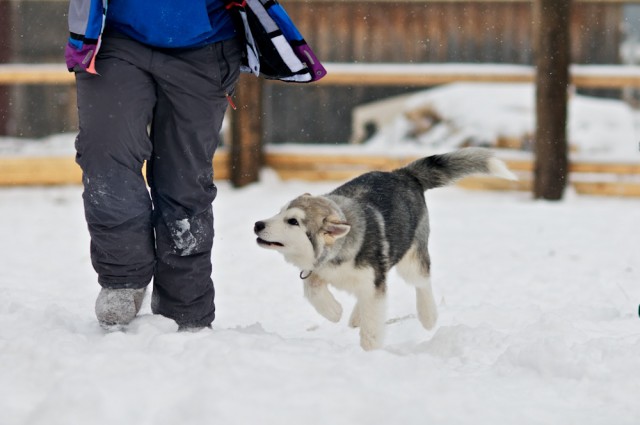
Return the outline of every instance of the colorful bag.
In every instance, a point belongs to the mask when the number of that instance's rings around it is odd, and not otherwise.
[[[275,0],[225,0],[226,7],[230,12],[235,23],[238,34],[247,47],[240,70],[270,79],[276,79],[287,82],[309,82],[316,81],[325,76],[327,72],[303,38],[281,5]]]

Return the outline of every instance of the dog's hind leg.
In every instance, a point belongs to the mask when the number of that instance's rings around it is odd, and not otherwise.
[[[426,243],[416,242],[397,265],[397,270],[400,276],[409,284],[415,287],[416,295],[416,303],[418,319],[426,330],[431,330],[435,325],[438,317],[437,308],[431,285],[430,276],[430,262],[428,252],[426,249]]]
[[[312,305],[318,313],[330,321],[335,322],[339,322],[342,315],[342,307],[331,293],[328,288],[327,282],[312,274],[304,281],[304,295]]]

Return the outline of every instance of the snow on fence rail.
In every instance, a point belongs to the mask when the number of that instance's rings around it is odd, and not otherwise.
[[[535,75],[534,67],[525,65],[501,64],[443,64],[369,63],[325,63],[329,75],[317,83],[325,85],[390,85],[427,86],[461,81],[474,82],[533,82]],[[579,87],[590,88],[611,88],[640,87],[640,66],[632,65],[571,65],[572,84]],[[74,82],[73,74],[69,73],[63,64],[0,64],[0,84],[70,84]]]

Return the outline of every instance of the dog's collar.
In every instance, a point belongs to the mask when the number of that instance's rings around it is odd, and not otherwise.
[[[308,278],[313,272],[313,270],[310,270],[306,272],[306,274],[305,275],[305,270],[302,270],[300,273],[300,279],[304,280]]]

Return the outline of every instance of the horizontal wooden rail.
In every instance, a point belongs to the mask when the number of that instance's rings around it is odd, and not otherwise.
[[[73,156],[55,156],[49,157],[41,156],[0,156],[0,187],[7,186],[43,186],[80,184],[82,180],[82,173]],[[229,169],[229,155],[225,150],[221,150],[215,155],[213,164],[216,179],[223,180],[228,180],[230,176]]]
[[[416,159],[414,155],[401,155],[391,156],[350,152],[344,154],[336,153],[320,153],[311,149],[304,152],[286,152],[277,148],[265,153],[265,165],[275,171],[283,180],[296,179],[310,181],[344,181],[366,172],[376,170],[388,171],[402,166]],[[640,163],[573,161],[570,165],[570,181],[576,192],[583,194],[610,196],[640,197]],[[0,186],[56,185],[67,184],[80,184],[82,175],[73,157],[17,157],[0,157]],[[463,180],[458,184],[464,188],[480,190],[531,190],[533,163],[530,158],[505,158],[507,165],[521,178],[517,182],[485,177],[471,177]],[[228,180],[230,176],[229,154],[226,149],[220,149],[214,159],[215,180]]]
[[[315,181],[333,180],[344,181],[368,171],[379,170],[387,171],[398,168],[418,158],[411,155],[388,157],[390,156],[360,154],[348,155],[314,153],[305,153],[270,152],[265,155],[266,166],[272,168],[283,180],[296,179]],[[640,162],[620,163],[577,161],[571,161],[570,166],[570,182],[577,193],[590,195],[609,196],[640,197]],[[505,158],[508,167],[519,176],[518,182],[483,176],[474,176],[461,180],[458,185],[467,189],[482,190],[510,190],[531,191],[532,187],[534,165],[532,159],[515,159]]]
[[[534,82],[535,70],[532,66],[504,64],[420,64],[364,63],[360,64],[342,63],[325,63],[328,75],[317,83],[323,85],[366,85],[389,86],[428,86],[462,81],[473,82]],[[572,65],[571,70],[572,84],[579,87],[590,88],[609,88],[640,87],[640,66],[624,65]],[[67,71],[64,64],[0,64],[0,84],[70,84],[74,81],[73,74]]]
[[[532,66],[503,64],[349,64],[327,63],[326,67],[328,72],[327,76],[318,82],[319,84],[338,85],[377,85],[426,86],[457,82],[528,83],[533,82],[535,78],[535,70]],[[577,87],[590,88],[609,88],[640,87],[640,66],[624,65],[571,65],[571,83]]]
[[[8,85],[13,84],[70,84],[74,82],[74,75],[68,71],[64,64],[51,64],[0,64],[0,84]]]

